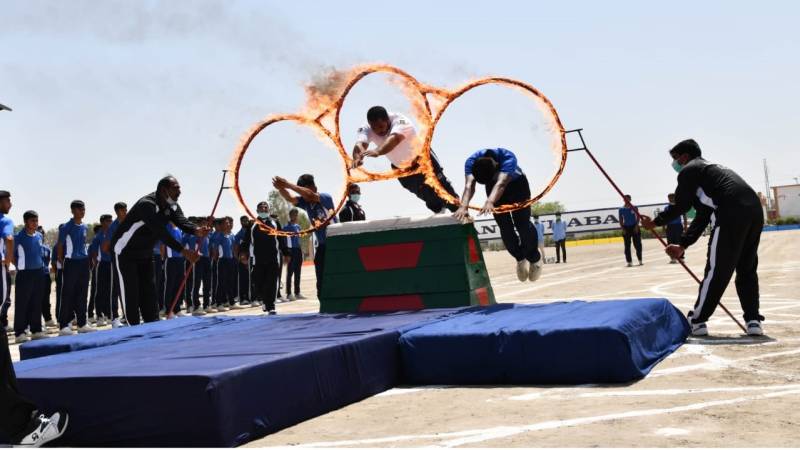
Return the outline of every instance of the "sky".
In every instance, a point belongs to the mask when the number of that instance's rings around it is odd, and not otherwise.
[[[0,112],[0,188],[13,192],[12,218],[19,224],[24,210],[35,209],[47,229],[68,220],[70,200],[85,200],[89,222],[110,211],[117,200],[131,204],[154,189],[159,177],[175,174],[184,189],[180,202],[187,215],[210,214],[222,174],[242,136],[253,124],[271,114],[300,111],[305,103],[304,86],[330,71],[378,61],[398,66],[426,83],[452,89],[476,77],[497,76],[519,79],[536,87],[552,101],[566,129],[583,128],[587,144],[621,188],[639,204],[663,202],[676,183],[667,150],[679,140],[692,137],[699,142],[707,158],[736,170],[758,191],[765,191],[763,160],[768,160],[771,185],[793,184],[800,175],[800,149],[791,135],[799,122],[800,36],[796,29],[800,3],[789,1],[620,2],[565,1],[311,2],[184,0],[154,1],[74,1],[0,0],[0,102],[14,109]],[[445,112],[432,144],[457,192],[463,188],[463,159],[482,146],[514,149],[534,187],[545,185],[555,169],[544,118],[532,99],[496,85],[466,95]],[[241,171],[243,195],[251,205],[267,196],[272,175],[281,175],[293,182],[300,173],[315,173],[320,189],[340,198],[344,177],[337,154],[308,131],[288,123],[269,129],[257,137]],[[611,207],[621,201],[584,153],[570,153],[563,176],[542,201],[559,201],[569,210]],[[368,76],[354,88],[342,111],[343,144],[349,149],[367,108],[376,104],[410,115],[399,88],[381,75]],[[362,204],[369,218],[427,214],[423,204],[393,180],[362,185]],[[223,195],[217,215],[241,214],[229,192]],[[369,161],[373,170],[387,169],[387,160]]]

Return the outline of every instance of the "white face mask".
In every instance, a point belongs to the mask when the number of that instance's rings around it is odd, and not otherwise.
[[[177,205],[177,201],[173,199],[169,196],[166,196],[165,200],[166,202],[169,206],[173,206]]]
[[[258,217],[263,220],[265,220],[269,218],[269,213],[267,212],[258,212]]]

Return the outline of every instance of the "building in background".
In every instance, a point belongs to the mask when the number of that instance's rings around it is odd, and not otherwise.
[[[794,184],[794,185],[772,186],[773,194],[775,214],[777,218],[796,217],[800,218],[800,184]]]

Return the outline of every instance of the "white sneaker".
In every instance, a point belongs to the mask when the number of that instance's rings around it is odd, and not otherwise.
[[[15,447],[40,447],[46,443],[54,440],[60,437],[65,431],[68,425],[68,414],[64,412],[58,412],[48,417],[43,414],[32,420],[23,433],[25,433],[24,437],[14,444]]]
[[[519,281],[527,281],[529,276],[529,265],[528,261],[523,259],[524,260],[517,261],[517,265],[516,270]]]
[[[695,323],[691,324],[692,329],[691,334],[693,336],[708,336],[708,329],[706,323],[700,323],[694,324]]]
[[[238,303],[234,303],[231,307],[231,309],[237,310],[244,309],[246,308]]]
[[[57,328],[58,326],[58,324],[52,319],[45,322],[45,326],[48,327],[53,328]]]
[[[97,319],[96,325],[97,327],[106,326],[107,324],[106,318],[101,316],[101,317]]]
[[[288,297],[288,300],[291,301],[295,301],[296,299],[296,297],[292,294],[291,293]]]
[[[182,311],[180,311],[175,315],[178,317],[185,317],[188,315]]]
[[[115,319],[111,322],[112,329],[113,328],[119,328],[124,326],[119,318]]]
[[[262,306],[262,302],[258,301],[254,301],[250,304],[254,307]]]
[[[217,309],[222,312],[226,312],[230,310],[229,306],[223,305]]]
[[[39,340],[47,338],[47,336],[45,332],[41,331],[33,334],[30,339],[33,340]]]
[[[23,333],[15,338],[15,344],[22,344],[27,342],[31,340],[30,339],[27,335]]]
[[[163,309],[159,311],[159,317],[163,319],[164,318],[166,317],[166,311]]]
[[[530,264],[529,273],[529,281],[534,282],[540,278],[542,271],[543,262],[540,260],[535,263]]]
[[[306,297],[301,294],[296,294],[296,299],[300,300],[304,300],[308,298]]]
[[[197,308],[192,312],[192,316],[203,316],[207,314],[204,309],[200,308]]]
[[[68,326],[61,329],[58,334],[60,336],[69,336],[74,334],[74,332],[70,326]]]
[[[78,329],[77,331],[82,334],[87,333],[98,331],[95,329],[97,328],[91,327],[88,323]]]
[[[752,320],[747,322],[746,326],[747,330],[747,334],[751,336],[761,336],[764,334],[762,326],[760,321],[756,320]]]

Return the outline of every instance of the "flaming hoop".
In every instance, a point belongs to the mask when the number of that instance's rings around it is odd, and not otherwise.
[[[508,78],[488,77],[472,81],[453,91],[424,84],[402,69],[384,64],[373,64],[357,67],[330,80],[331,90],[323,92],[308,86],[309,99],[302,112],[295,114],[282,114],[270,116],[255,125],[247,132],[234,152],[229,171],[233,178],[232,189],[239,205],[252,220],[256,219],[243,198],[239,186],[239,172],[244,157],[255,137],[267,127],[278,122],[289,121],[311,128],[321,141],[328,141],[338,152],[341,158],[346,182],[339,203],[327,219],[299,232],[286,232],[263,227],[272,234],[286,236],[300,235],[315,231],[328,224],[345,204],[348,184],[393,179],[416,174],[424,174],[426,183],[446,202],[456,204],[461,202],[445,190],[434,173],[430,153],[430,148],[436,126],[446,109],[457,99],[470,90],[482,85],[497,84],[513,87],[535,98],[543,111],[552,122],[555,138],[552,143],[553,151],[560,156],[559,168],[543,190],[526,201],[497,207],[494,212],[499,213],[508,212],[530,206],[544,196],[555,184],[564,170],[567,156],[566,134],[557,112],[550,101],[539,91],[529,84]],[[417,156],[414,164],[382,173],[371,172],[363,168],[352,168],[353,161],[346,151],[341,138],[340,115],[346,97],[359,81],[371,73],[387,73],[394,77],[393,81],[401,87],[410,101],[424,137],[417,147]],[[469,205],[470,209],[479,210],[478,206]]]

